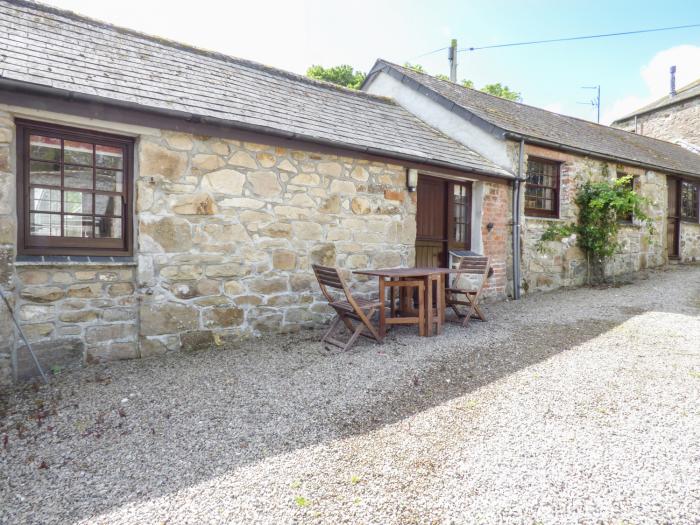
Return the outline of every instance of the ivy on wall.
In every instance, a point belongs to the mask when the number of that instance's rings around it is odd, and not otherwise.
[[[537,249],[541,252],[546,251],[546,243],[552,241],[560,241],[564,238],[575,235],[577,244],[585,253],[588,261],[588,285],[592,282],[591,274],[600,275],[601,281],[605,279],[604,269],[606,261],[613,256],[620,247],[618,236],[621,220],[633,215],[635,222],[645,225],[651,235],[654,231],[653,222],[643,209],[650,201],[634,192],[631,176],[625,176],[613,181],[607,180],[597,182],[587,181],[579,186],[574,201],[579,209],[577,222],[564,224],[554,223],[550,224],[537,243]]]

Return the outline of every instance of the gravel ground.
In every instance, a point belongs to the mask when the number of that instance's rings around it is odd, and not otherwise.
[[[409,328],[393,333],[382,347],[365,342],[346,353],[326,353],[318,343],[318,333],[311,332],[242,343],[237,347],[106,365],[60,374],[53,383],[54,399],[44,387],[5,393],[0,433],[6,441],[0,450],[0,522],[5,523],[527,523],[700,523],[700,267],[678,267],[617,288],[566,290],[488,306],[489,323],[474,322],[467,330],[451,324],[439,338],[418,338]]]

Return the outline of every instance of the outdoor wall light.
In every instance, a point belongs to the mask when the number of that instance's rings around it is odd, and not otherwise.
[[[418,182],[418,171],[415,169],[407,169],[407,187],[409,192],[417,191],[416,190]]]
[[[486,225],[487,229],[490,233],[492,231],[494,227],[494,223],[490,222]]]

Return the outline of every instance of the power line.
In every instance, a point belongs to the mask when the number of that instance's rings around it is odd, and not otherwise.
[[[464,48],[458,50],[458,52],[482,50],[488,49],[520,46],[559,42],[581,40],[619,36],[655,32],[683,29],[700,27],[700,24],[691,24],[687,25],[659,28],[637,30],[633,31],[611,33],[571,37],[531,41],[517,42],[513,43],[499,44],[485,46]],[[442,48],[442,50],[448,48]]]
[[[411,58],[410,60],[414,60],[420,58],[430,55],[449,49],[449,46],[445,47],[442,47],[438,49],[419,55]]]

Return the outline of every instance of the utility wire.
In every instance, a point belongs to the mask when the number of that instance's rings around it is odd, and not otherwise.
[[[590,39],[629,35],[654,32],[666,31],[700,27],[700,24],[691,24],[687,25],[649,29],[603,34],[580,36],[541,40],[510,43],[458,49],[458,52],[472,51],[497,48],[521,46],[539,44]],[[441,51],[443,49],[435,51]]]
[[[449,49],[449,46],[445,47],[442,47],[438,49],[429,52],[413,57],[410,59],[411,61],[420,58],[430,55]]]

